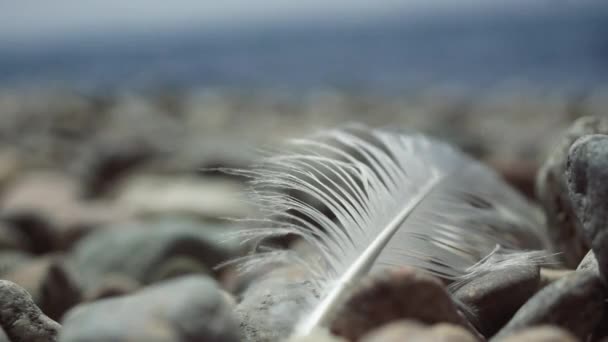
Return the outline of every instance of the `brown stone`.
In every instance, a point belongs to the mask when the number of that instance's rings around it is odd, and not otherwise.
[[[441,281],[437,278],[412,268],[403,268],[393,270],[367,278],[353,293],[336,315],[336,319],[331,325],[331,330],[338,335],[343,336],[350,340],[354,340],[379,327],[392,321],[404,319],[413,319],[427,324],[450,323],[467,327],[468,323],[460,314]]]

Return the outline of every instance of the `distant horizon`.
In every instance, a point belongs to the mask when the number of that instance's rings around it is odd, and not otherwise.
[[[196,31],[213,33],[218,32],[244,31],[278,27],[328,25],[351,26],[401,18],[405,20],[422,20],[426,17],[439,16],[489,14],[541,15],[547,12],[576,10],[603,6],[601,0],[545,0],[532,3],[522,0],[513,0],[506,4],[496,0],[436,0],[432,1],[414,0],[379,0],[372,2],[365,0],[317,0],[300,3],[290,3],[280,0],[258,0],[255,7],[248,0],[226,0],[220,5],[209,1],[179,0],[168,5],[140,0],[132,0],[126,3],[115,0],[97,0],[87,3],[65,0],[37,3],[25,0],[16,2],[0,2],[0,47],[16,47],[47,43],[71,41],[80,39],[140,36],[164,32]]]

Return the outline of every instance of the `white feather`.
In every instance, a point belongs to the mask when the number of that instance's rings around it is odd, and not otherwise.
[[[376,130],[357,127],[323,132],[309,139],[291,141],[287,152],[267,157],[251,171],[238,172],[252,177],[254,203],[259,205],[266,218],[259,221],[261,225],[242,236],[247,239],[291,234],[299,237],[309,244],[314,253],[303,254],[297,251],[274,249],[268,253],[258,253],[240,260],[242,269],[246,271],[271,263],[299,264],[307,275],[307,300],[300,313],[299,324],[293,328],[296,334],[305,334],[316,327],[328,325],[353,284],[364,275],[379,268],[407,265],[417,267],[443,278],[457,280],[456,285],[496,267],[534,261],[540,254],[522,252],[547,247],[542,216],[489,169],[449,146],[420,135],[406,135],[384,130]],[[510,257],[515,252],[519,259]]]

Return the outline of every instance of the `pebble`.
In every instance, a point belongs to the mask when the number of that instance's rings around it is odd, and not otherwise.
[[[404,320],[391,323],[385,325],[380,328],[373,331],[361,338],[360,342],[400,342],[404,341],[413,342],[444,341],[457,342],[474,342],[478,341],[470,332],[459,326],[443,323],[429,326],[413,321]]]
[[[473,280],[457,290],[453,295],[457,303],[464,305],[467,309],[462,311],[466,313],[472,313],[475,317],[468,317],[480,333],[487,337],[494,335],[513,315],[539,288],[540,278],[539,266],[534,265],[511,266],[496,272],[491,272]]]
[[[599,267],[598,262],[593,251],[591,250],[590,250],[583,259],[578,266],[576,270],[579,271],[589,271],[594,273],[599,276]]]
[[[242,300],[238,304],[235,311],[240,320],[240,326],[241,336],[244,341],[267,342],[282,341],[290,336],[305,303],[309,289],[298,270],[285,267],[272,271],[250,283],[241,296]]]
[[[567,330],[584,341],[593,331],[601,319],[604,308],[605,289],[597,276],[591,272],[577,271],[546,286],[523,305],[504,328],[496,335],[498,339],[532,326],[547,324],[558,326]]]
[[[290,337],[286,342],[348,342],[348,341],[340,337],[330,334],[327,330],[319,329],[312,332],[306,336]]]
[[[66,311],[80,301],[81,295],[80,290],[75,283],[71,275],[67,272],[61,259],[57,257],[49,256],[45,256],[33,260],[10,272],[2,278],[9,280],[23,287],[32,297],[34,301],[46,315],[55,320],[59,320]]]
[[[336,315],[336,319],[331,325],[331,331],[350,340],[356,340],[371,331],[391,321],[405,319],[412,319],[428,324],[440,323],[444,322],[463,326],[469,328],[469,324],[458,311],[450,296],[441,281],[437,278],[412,268],[402,268],[389,271],[365,279],[353,293]]]
[[[15,283],[5,280],[0,280],[0,325],[11,342],[56,342],[61,326],[56,322],[44,315],[40,309],[35,304],[27,291]]]
[[[536,194],[546,213],[549,236],[553,242],[554,251],[560,254],[567,267],[575,267],[583,257],[589,248],[581,232],[580,226],[570,199],[565,174],[570,146],[580,137],[590,134],[599,133],[608,133],[608,120],[590,116],[580,118],[572,124],[539,170],[536,180]]]
[[[505,337],[501,339],[496,339],[496,342],[578,342],[579,340],[567,331],[563,329],[553,326],[538,326],[529,328]]]
[[[221,244],[222,235],[229,227],[204,225],[197,221],[175,217],[155,220],[149,223],[141,222],[107,227],[103,230],[91,234],[78,243],[70,257],[70,266],[85,292],[94,291],[104,283],[103,279],[108,275],[120,275],[132,279],[136,282],[145,285],[167,278],[171,275],[183,274],[187,270],[192,272],[203,273],[235,255],[236,248],[234,244]],[[175,258],[188,259],[188,263],[177,262]],[[108,253],[108,246],[111,246],[111,253]]]
[[[570,149],[567,168],[567,179],[570,196],[577,216],[582,225],[581,230],[591,247],[598,262],[600,276],[608,283],[608,151],[608,135],[595,134],[582,137],[575,142]]]
[[[150,286],[130,295],[106,299],[90,303],[80,304],[68,312],[63,322],[63,329],[60,335],[60,341],[65,342],[86,341],[90,342],[147,341],[187,342],[191,341],[226,342],[239,342],[238,325],[231,306],[214,280],[205,276],[185,276]]]

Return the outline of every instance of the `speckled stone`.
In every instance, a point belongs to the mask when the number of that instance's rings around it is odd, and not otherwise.
[[[582,234],[581,225],[576,216],[570,198],[565,174],[570,146],[580,137],[590,134],[599,133],[608,134],[608,120],[595,117],[583,117],[575,121],[562,137],[537,174],[536,185],[536,194],[546,213],[549,236],[553,243],[554,251],[559,253],[566,265],[573,268],[579,263],[589,248]]]
[[[42,312],[34,303],[32,298],[26,290],[16,284],[6,280],[0,280],[0,326],[12,342],[56,342],[61,326],[56,322],[46,316]]]
[[[583,137],[577,140],[570,149],[568,159],[567,172],[567,178],[570,195],[578,220],[582,223],[581,231],[590,245],[598,262],[600,275],[604,281],[608,281],[608,157],[608,135],[595,134]]]

